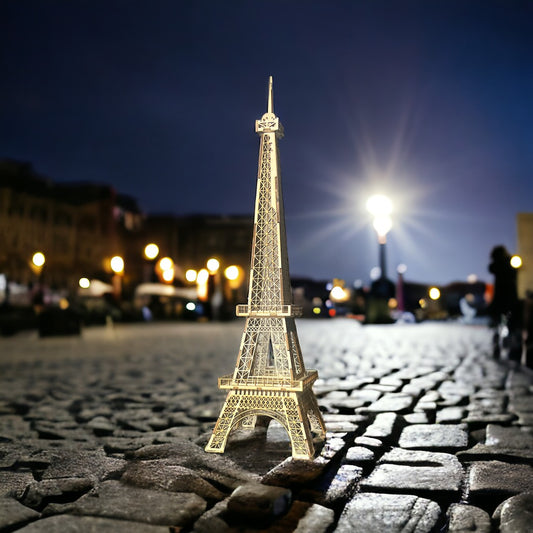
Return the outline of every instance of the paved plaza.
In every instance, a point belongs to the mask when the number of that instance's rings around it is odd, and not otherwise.
[[[225,454],[207,454],[204,450],[226,394],[217,389],[217,378],[234,370],[244,321],[224,323],[158,323],[86,328],[81,337],[39,338],[34,331],[0,339],[0,532],[101,533],[251,532],[256,531],[315,533],[504,532],[531,532],[533,501],[533,373],[491,356],[491,333],[487,327],[447,323],[365,326],[349,319],[297,320],[298,333],[307,369],[316,368],[320,377],[314,388],[328,430],[327,439],[314,461],[293,460],[287,433],[273,422],[267,430],[233,432]]]

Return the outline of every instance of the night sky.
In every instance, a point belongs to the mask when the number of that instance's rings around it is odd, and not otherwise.
[[[31,162],[36,171],[58,182],[87,181],[110,184],[120,192],[136,197],[145,213],[249,214],[253,213],[258,150],[255,122],[265,112],[268,76],[274,76],[274,107],[286,130],[280,145],[291,274],[319,279],[343,277],[350,285],[356,278],[368,283],[370,269],[378,263],[378,244],[365,203],[375,191],[389,195],[394,203],[393,226],[388,239],[389,277],[400,262],[407,265],[406,279],[441,284],[476,274],[482,280],[491,281],[487,268],[492,247],[500,243],[516,251],[516,212],[533,212],[533,1],[504,0],[338,1],[236,1],[0,0],[0,156]]]

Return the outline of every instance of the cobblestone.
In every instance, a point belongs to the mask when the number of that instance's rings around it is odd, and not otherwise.
[[[327,426],[327,439],[313,461],[292,460],[289,439],[279,423],[254,432],[234,431],[223,455],[207,454],[204,449],[226,394],[217,389],[217,378],[233,370],[244,323],[210,323],[141,324],[87,329],[80,338],[39,338],[31,332],[0,340],[0,532],[42,532],[235,533],[257,531],[313,533],[351,532],[378,533],[400,532],[435,533],[442,531],[521,532],[530,526],[533,476],[533,373],[506,361],[495,361],[491,355],[491,333],[486,327],[449,324],[362,326],[349,319],[300,320],[297,324],[306,366],[318,369],[320,377],[314,388]]]

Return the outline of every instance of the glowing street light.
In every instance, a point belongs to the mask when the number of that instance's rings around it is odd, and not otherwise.
[[[440,290],[436,287],[431,287],[429,290],[429,297],[434,301],[438,300],[440,298],[441,294]]]
[[[45,255],[41,252],[35,252],[32,258],[32,262],[34,266],[38,268],[42,268],[44,265],[46,260]]]
[[[208,289],[209,271],[206,269],[201,269],[198,273],[196,280],[197,284],[197,290],[198,298],[202,301],[206,301],[208,297]]]
[[[110,262],[111,270],[116,274],[122,274],[124,270],[124,261],[122,257],[120,256],[116,256],[112,257]]]
[[[174,279],[174,277],[175,273],[174,268],[168,268],[170,269],[163,270],[161,275],[164,281],[168,283],[171,283]]]
[[[234,281],[238,279],[240,274],[239,267],[235,265],[230,265],[232,266],[228,266],[224,271],[225,278],[231,281]]]
[[[521,267],[523,263],[522,258],[518,255],[513,255],[510,260],[510,263],[513,268],[517,269]]]
[[[198,272],[197,279],[197,283],[200,284],[206,284],[209,278],[209,273],[207,269],[202,269]]]
[[[207,262],[206,265],[208,270],[210,274],[215,274],[218,270],[220,266],[220,263],[218,259],[214,258],[210,258]]]
[[[85,277],[83,277],[79,279],[79,287],[83,289],[87,289],[91,287],[90,286],[91,284],[89,279]]]
[[[390,215],[392,212],[392,203],[390,199],[386,196],[381,194],[375,194],[368,199],[366,205],[367,209],[373,216],[378,217],[376,216]]]
[[[192,269],[188,269],[185,274],[185,277],[188,282],[192,283],[196,281],[198,274],[196,270]]]
[[[174,265],[174,264],[173,260],[169,257],[163,257],[159,262],[159,268],[160,268],[162,272],[173,269]]]
[[[144,253],[145,258],[149,260],[153,260],[158,256],[159,252],[159,247],[154,243],[150,243],[145,246]]]
[[[386,196],[381,194],[377,194],[370,197],[367,201],[366,205],[367,209],[373,216],[373,226],[378,236],[378,240],[380,247],[380,260],[381,278],[386,278],[386,254],[385,250],[386,240],[386,236],[392,227],[392,220],[390,216],[392,209],[392,201]]]

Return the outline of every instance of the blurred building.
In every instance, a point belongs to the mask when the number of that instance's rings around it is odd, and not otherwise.
[[[119,241],[118,198],[111,186],[88,184],[58,184],[36,173],[30,164],[11,160],[0,160],[0,270],[11,280],[26,284],[35,280],[35,272],[32,268],[31,261],[34,252],[42,252],[46,259],[41,275],[45,284],[66,288],[75,287],[80,276],[92,276],[106,269],[105,263],[120,247]]]
[[[517,216],[517,240],[518,248],[517,253],[521,256],[523,263],[518,276],[518,294],[520,298],[525,298],[527,291],[533,291],[533,213],[519,213]]]
[[[28,285],[39,280],[49,287],[76,290],[80,277],[96,278],[109,283],[112,277],[110,258],[119,254],[124,260],[124,271],[121,275],[125,298],[129,296],[138,284],[149,281],[160,281],[155,273],[157,259],[170,256],[175,266],[175,276],[172,283],[179,286],[185,283],[185,272],[189,269],[199,270],[206,267],[207,259],[214,257],[219,260],[221,270],[230,265],[238,265],[247,276],[249,266],[253,223],[252,216],[229,216],[199,215],[191,216],[153,215],[147,216],[142,213],[135,198],[118,193],[110,186],[85,183],[57,183],[37,173],[30,164],[12,160],[0,160],[0,272],[10,281]],[[144,247],[149,243],[156,243],[159,248],[158,257],[150,263],[144,256]],[[41,251],[47,260],[39,273],[32,265],[32,255]],[[240,285],[247,285],[244,278]]]

